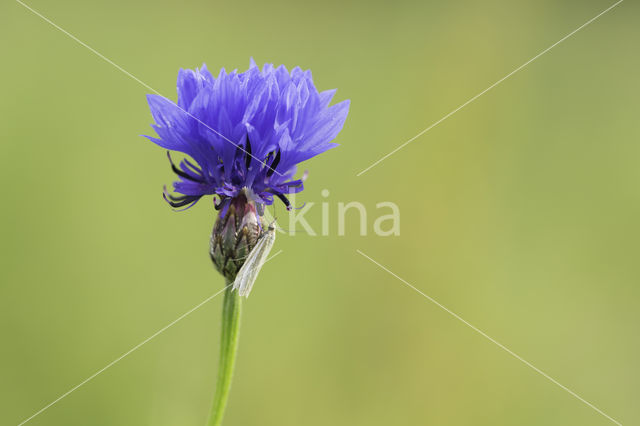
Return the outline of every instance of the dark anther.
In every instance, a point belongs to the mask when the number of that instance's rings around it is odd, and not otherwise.
[[[169,159],[172,169],[177,175],[182,177],[188,180],[198,183],[204,183],[204,181],[200,179],[198,179],[179,169],[173,162],[169,151],[167,151],[167,155]]]
[[[268,191],[270,192],[280,199],[285,205],[287,210],[291,210],[291,205],[287,197],[281,193],[277,191],[273,190]]]
[[[222,209],[224,203],[224,199],[221,195],[220,200],[217,201],[214,197],[214,207],[216,211],[218,211]]]
[[[275,157],[270,166],[268,166],[269,168],[266,175],[268,177],[272,176],[280,160],[281,156],[281,152],[282,151],[278,150]]]
[[[247,134],[246,141],[245,154],[245,161],[246,169],[250,169],[249,168],[251,162],[252,154],[251,145]]]
[[[177,197],[170,194],[163,192],[163,197],[168,204],[175,208],[182,207],[189,204],[193,203],[198,200],[199,200],[201,196],[187,195]]]

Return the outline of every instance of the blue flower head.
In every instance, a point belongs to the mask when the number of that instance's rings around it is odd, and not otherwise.
[[[204,64],[200,70],[180,69],[177,82],[178,104],[158,95],[147,95],[158,138],[145,136],[166,150],[184,153],[188,156],[177,165],[169,158],[172,168],[179,178],[173,185],[175,194],[164,193],[165,200],[174,208],[191,207],[204,195],[217,195],[214,204],[223,216],[234,199],[242,195],[260,207],[272,204],[275,197],[280,198],[290,210],[287,194],[302,192],[305,177],[294,179],[298,164],[336,146],[332,141],[343,127],[349,108],[349,100],[328,106],[336,90],[319,92],[314,85],[310,70],[304,71],[297,67],[290,71],[282,65],[276,68],[271,64],[265,64],[261,71],[252,60],[249,69],[243,73],[220,71],[218,77],[213,77]]]

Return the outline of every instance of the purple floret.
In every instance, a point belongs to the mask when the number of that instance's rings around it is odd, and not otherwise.
[[[328,106],[336,90],[318,92],[313,83],[311,72],[296,67],[290,72],[282,65],[277,68],[265,63],[261,71],[252,60],[249,69],[242,73],[221,71],[218,77],[213,77],[204,64],[200,70],[180,69],[178,77],[178,104],[158,95],[148,95],[148,100],[155,123],[153,127],[159,138],[145,136],[166,150],[182,152],[194,161],[185,158],[176,166],[169,155],[172,168],[180,179],[173,184],[176,195],[164,193],[166,201],[175,208],[193,206],[203,195],[217,195],[216,208],[226,211],[231,200],[243,193],[259,205],[272,204],[275,196],[290,207],[286,194],[302,192],[304,178],[294,179],[297,170],[296,165],[336,146],[332,141],[341,130],[348,114],[349,100]]]

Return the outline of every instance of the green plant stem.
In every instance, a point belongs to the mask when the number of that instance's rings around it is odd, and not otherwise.
[[[241,309],[241,299],[237,291],[233,291],[228,281],[224,296],[222,319],[221,344],[218,376],[216,388],[213,404],[208,426],[221,426],[229,394],[238,346]]]

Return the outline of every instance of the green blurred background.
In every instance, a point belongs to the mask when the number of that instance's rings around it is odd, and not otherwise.
[[[340,88],[335,100],[352,99],[351,113],[337,141],[342,146],[308,162],[309,182],[297,201],[322,203],[321,190],[330,189],[331,237],[280,236],[275,247],[285,251],[266,266],[245,307],[238,365],[225,425],[608,425],[608,420],[355,252],[358,248],[625,425],[640,424],[639,261],[640,237],[639,4],[628,0],[361,177],[355,174],[614,3],[606,1],[328,1],[309,3],[289,1],[32,1],[28,4],[160,92],[175,100],[175,81],[179,67],[246,68],[250,59],[312,69],[319,89]],[[14,426],[221,288],[223,282],[208,260],[208,238],[215,216],[208,199],[186,213],[173,213],[161,198],[161,187],[173,179],[163,150],[137,135],[151,133],[145,88],[11,0],[0,5],[0,34],[3,40],[1,118],[3,206],[0,216],[0,424]],[[32,425],[107,425],[204,426],[216,376],[221,301],[219,296],[28,423]],[[400,237],[359,236],[355,214],[344,238],[334,228],[338,201],[361,201],[369,210],[371,231],[377,201],[393,201],[402,208]],[[320,209],[317,205],[307,217],[312,226],[320,226]]]

